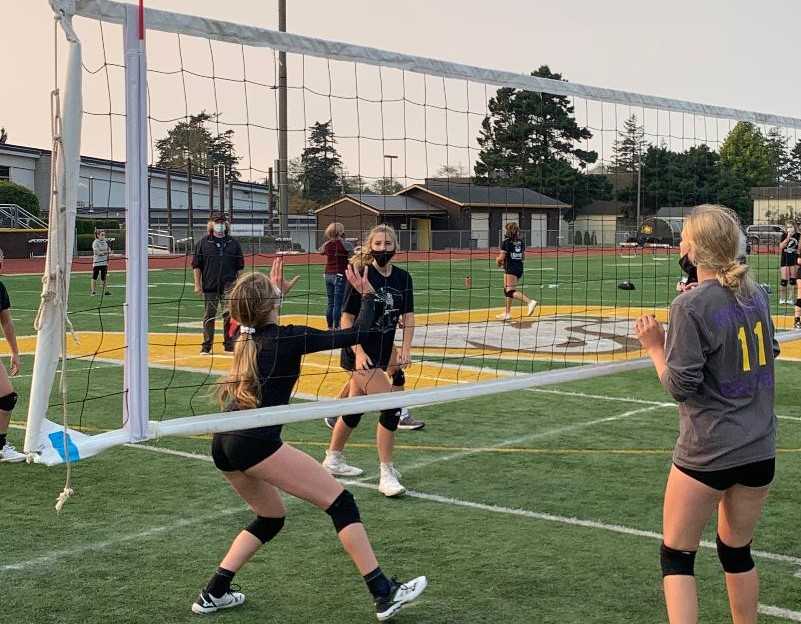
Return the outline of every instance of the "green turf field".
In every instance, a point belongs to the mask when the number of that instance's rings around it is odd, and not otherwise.
[[[384,571],[402,578],[426,574],[431,584],[420,603],[399,615],[395,621],[427,623],[664,623],[658,555],[662,492],[677,428],[676,410],[649,371],[416,409],[414,415],[429,422],[425,431],[399,433],[396,462],[411,493],[401,500],[387,500],[375,491],[377,466],[371,418],[353,434],[348,460],[366,469],[367,479],[350,482]],[[209,439],[172,439],[137,447],[117,448],[73,466],[74,496],[59,516],[52,509],[66,477],[65,468],[0,464],[3,480],[0,621],[40,624],[171,623],[199,621],[188,609],[234,536],[252,517],[209,461]],[[339,544],[327,515],[305,503],[291,499],[285,531],[236,576],[248,598],[243,608],[210,617],[219,622],[349,623],[374,621],[368,592]],[[801,611],[801,547],[795,538],[801,474],[801,362],[777,363],[777,412],[780,418],[778,477],[755,542],[762,579],[761,603],[787,611]],[[675,260],[600,258],[527,260],[526,287],[542,302],[664,307],[672,299],[679,272]],[[499,273],[486,261],[411,263],[418,312],[502,306]],[[75,360],[70,365],[70,415],[99,428],[119,427],[121,372],[119,366]],[[176,332],[176,323],[199,321],[203,306],[191,291],[191,271],[151,271],[151,332]],[[158,419],[214,410],[200,384],[213,380],[211,373],[152,369],[151,418]],[[88,297],[88,275],[74,275],[71,302],[76,330],[121,330],[123,287],[102,300]],[[714,550],[701,549],[697,561],[702,622],[729,622],[722,575]],[[5,276],[19,335],[28,335],[39,292],[39,276]],[[324,298],[319,267],[288,268],[305,274],[283,311],[320,315]],[[287,426],[284,438],[320,459],[328,440],[328,430],[314,422]],[[14,418],[25,417],[32,359],[25,356],[23,375],[14,382],[21,399]],[[777,284],[774,258],[751,258],[761,281]],[[626,278],[638,287],[629,293],[614,288]],[[10,438],[21,447],[22,430],[13,429]],[[473,290],[463,289],[466,274],[473,276]],[[765,614],[764,622],[783,620]]]

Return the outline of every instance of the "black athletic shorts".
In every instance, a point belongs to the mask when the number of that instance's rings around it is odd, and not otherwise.
[[[783,252],[781,256],[780,266],[785,267],[785,266],[792,267],[798,266],[797,262],[798,258],[798,254],[787,254]]]
[[[511,275],[515,276],[518,280],[522,278],[523,270],[522,266],[518,267],[509,267],[504,270],[505,274]]]
[[[92,275],[92,280],[97,280],[99,275],[101,280],[102,281],[106,281],[108,266],[104,265],[105,266],[93,266]]]
[[[775,473],[775,458],[769,459],[723,470],[711,471],[701,471],[685,468],[674,464],[678,470],[709,487],[720,491],[724,491],[735,485],[741,485],[755,488],[764,487],[772,483]]]
[[[214,434],[212,444],[212,456],[215,466],[220,470],[225,472],[244,471],[256,465],[279,450],[283,444],[281,437],[282,425],[277,425],[247,430]]]

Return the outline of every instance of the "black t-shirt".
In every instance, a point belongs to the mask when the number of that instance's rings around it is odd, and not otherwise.
[[[362,346],[376,367],[386,368],[389,362],[399,319],[405,314],[414,312],[413,282],[409,273],[394,265],[390,274],[386,278],[371,264],[368,269],[368,278],[375,291],[375,314],[372,328],[374,332]],[[362,304],[362,296],[348,285],[344,297],[343,311],[355,316],[359,314]],[[355,365],[355,358],[352,349],[343,349],[341,363],[346,370],[352,370]]]
[[[11,305],[10,299],[7,290],[4,285],[0,281],[0,311],[7,310],[5,309],[10,309]]]
[[[238,241],[229,236],[219,237],[208,235],[198,242],[195,249],[192,265],[193,269],[200,269],[202,273],[201,281],[203,292],[208,293],[222,293],[236,279],[238,272],[244,268],[244,259],[242,250]]]
[[[365,342],[370,336],[376,310],[373,297],[368,297],[352,328],[331,331],[296,325],[281,326],[273,324],[257,328],[252,338],[257,344],[257,365],[260,385],[261,407],[289,404],[293,389],[300,375],[302,358],[304,354],[341,348]],[[280,433],[281,425],[263,427],[229,432],[215,435],[230,435],[253,438],[273,439]],[[236,411],[238,406],[232,405],[228,411]]]
[[[506,254],[504,260],[504,270],[508,273],[517,273],[522,272],[525,246],[523,240],[506,238],[502,242],[501,248]]]
[[[796,256],[799,252],[799,241],[801,241],[801,233],[796,232],[791,235],[787,231],[783,236],[781,242],[783,242],[789,238],[788,243],[782,251],[784,255],[789,256]]]

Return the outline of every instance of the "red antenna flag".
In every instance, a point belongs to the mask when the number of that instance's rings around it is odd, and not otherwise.
[[[139,39],[144,40],[145,29],[144,24],[144,0],[139,0]]]

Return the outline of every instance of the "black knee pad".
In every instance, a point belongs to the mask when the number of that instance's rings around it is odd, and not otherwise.
[[[797,307],[801,308],[801,298],[797,298],[794,305]]]
[[[795,285],[797,281],[797,278],[791,278],[788,280],[790,285]]]
[[[788,280],[784,279],[781,279],[780,282],[780,286],[782,287],[786,287],[788,284]]]
[[[723,569],[727,573],[743,573],[752,570],[755,566],[751,553],[751,543],[741,547],[731,547],[724,543],[718,534],[716,538],[718,556]]]
[[[397,409],[381,410],[378,422],[388,430],[393,432],[397,430],[400,418],[400,408],[395,408]]]
[[[342,419],[348,427],[352,428],[356,428],[359,424],[363,414],[350,414],[342,416]]]
[[[505,297],[509,298],[513,298],[516,291],[516,289],[505,289],[504,292]]]
[[[402,369],[398,368],[392,375],[392,386],[401,387],[405,386],[405,374]]]
[[[13,392],[4,396],[0,397],[0,410],[11,412],[14,408],[16,404],[18,399],[18,394],[15,392]]]
[[[337,533],[341,532],[343,529],[352,524],[361,523],[358,507],[352,494],[348,490],[344,490],[334,501],[325,512],[331,517]]]
[[[663,577],[673,575],[694,576],[694,563],[696,555],[696,551],[679,551],[666,546],[663,541],[660,550],[660,556],[662,572]]]
[[[276,517],[265,517],[257,516],[255,520],[248,525],[245,530],[250,533],[264,544],[274,538],[283,528],[285,521],[284,517],[274,518]]]

